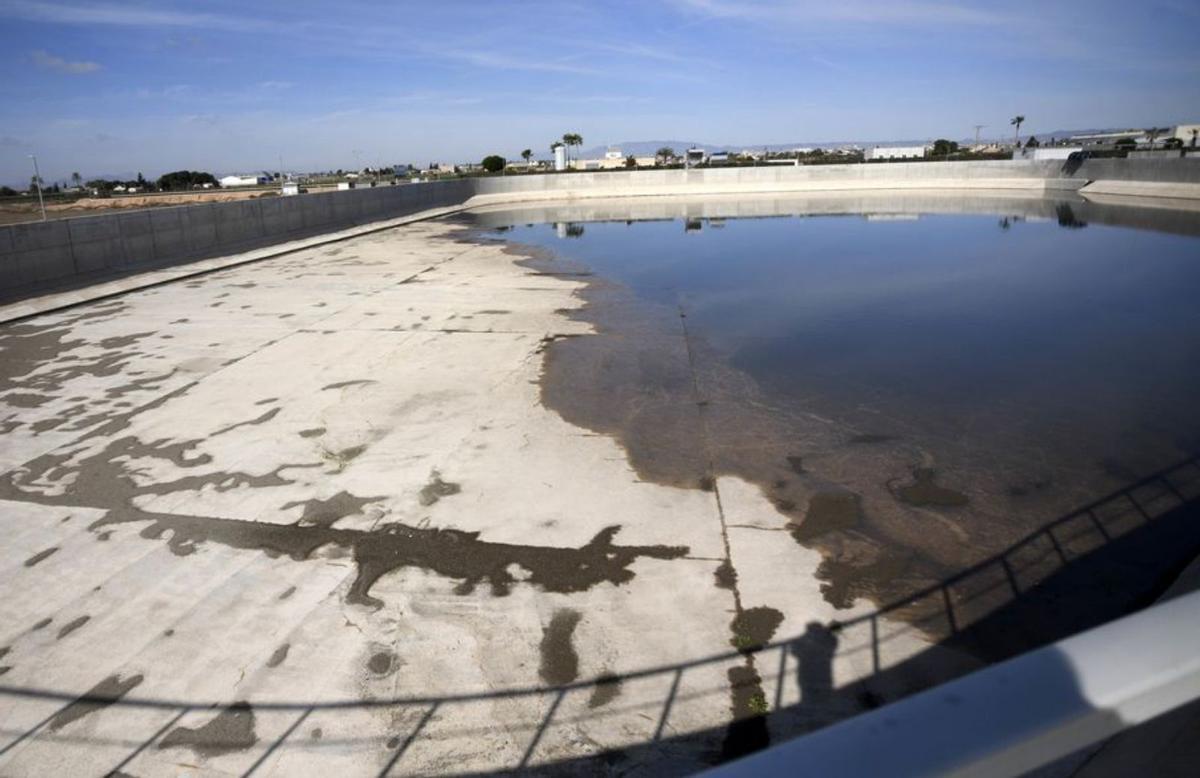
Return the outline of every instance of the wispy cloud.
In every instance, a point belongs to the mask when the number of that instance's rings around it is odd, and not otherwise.
[[[102,66],[97,63],[89,61],[70,61],[51,54],[43,50],[37,50],[31,53],[32,61],[39,67],[61,73],[75,75],[80,75],[94,72],[100,70]]]
[[[997,12],[948,3],[913,0],[842,0],[838,2],[790,2],[786,0],[674,0],[678,7],[707,17],[765,23],[800,23],[818,21],[837,21],[867,24],[938,25],[962,24],[987,25],[1007,23],[1006,17]]]
[[[576,64],[564,58],[541,59],[486,50],[430,48],[424,51],[427,55],[463,62],[477,66],[497,69],[565,73],[581,75],[601,75],[600,70]]]
[[[272,28],[268,22],[246,17],[179,11],[148,7],[144,5],[84,4],[45,2],[38,0],[11,0],[0,5],[0,16],[49,23],[96,26],[155,27],[201,28],[240,31],[266,30]]]

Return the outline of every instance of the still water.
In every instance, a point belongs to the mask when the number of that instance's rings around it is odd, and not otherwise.
[[[959,440],[976,449],[1032,449],[1041,457],[1072,457],[1133,474],[1200,446],[1200,238],[1185,234],[1193,220],[1200,233],[1200,216],[1178,216],[1173,233],[1141,228],[1137,213],[1087,224],[1088,204],[1040,203],[1030,209],[1002,204],[989,213],[847,213],[832,215],[778,215],[771,218],[691,218],[522,224],[529,213],[489,214],[484,221],[508,240],[549,248],[624,286],[641,302],[686,313],[687,327],[778,400],[829,414],[879,435],[901,434]],[[570,217],[565,210],[542,217]]]

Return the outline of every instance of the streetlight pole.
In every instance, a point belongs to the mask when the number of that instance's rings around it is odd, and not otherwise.
[[[36,155],[28,155],[33,162],[35,173],[35,185],[37,189],[42,221],[47,221],[46,213],[41,185],[40,170],[39,172]]]

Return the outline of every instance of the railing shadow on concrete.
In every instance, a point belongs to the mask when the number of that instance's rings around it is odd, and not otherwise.
[[[1000,552],[946,579],[864,615],[827,624],[810,623],[803,635],[674,664],[553,686],[530,686],[459,694],[325,701],[254,701],[253,711],[294,715],[242,774],[252,775],[289,741],[300,726],[316,712],[405,708],[421,711],[414,727],[394,741],[380,775],[402,770],[399,763],[435,719],[462,704],[535,697],[550,702],[537,719],[505,723],[506,732],[528,735],[518,762],[496,770],[560,770],[564,762],[537,763],[538,750],[550,727],[635,712],[654,721],[652,736],[613,753],[599,753],[570,760],[575,769],[612,764],[613,760],[648,758],[666,773],[689,772],[697,763],[673,764],[648,756],[654,748],[668,748],[671,753],[702,753],[700,767],[732,756],[712,748],[728,737],[729,725],[683,734],[669,734],[672,708],[700,697],[728,704],[728,688],[684,688],[683,679],[690,672],[754,655],[763,668],[761,683],[768,709],[753,717],[776,741],[806,733],[960,675],[974,667],[938,668],[947,648],[976,656],[979,665],[1012,657],[1149,605],[1200,549],[1200,458],[1194,455],[1049,522]],[[0,729],[0,764],[23,744],[37,740],[66,743],[97,743],[129,749],[110,769],[117,773],[167,734],[188,713],[235,711],[241,703],[156,699],[96,694],[83,696],[45,689],[0,686],[6,706],[23,702],[63,703],[33,725],[17,731]],[[59,731],[51,723],[117,706],[171,711],[173,715],[147,737],[100,740]],[[652,678],[668,688],[656,701],[631,702],[566,716],[557,715],[567,696]],[[889,662],[888,644],[915,631],[933,645],[927,650]],[[834,663],[860,662],[858,678],[839,687],[834,684]],[[324,745],[369,744],[370,737],[322,740]],[[455,735],[468,737],[488,730],[482,725],[457,729]]]

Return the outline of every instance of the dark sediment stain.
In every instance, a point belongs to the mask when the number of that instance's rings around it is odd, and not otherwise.
[[[387,650],[381,650],[373,653],[368,660],[367,665],[368,670],[375,675],[380,676],[385,676],[392,672],[397,665],[395,653]]]
[[[848,492],[818,492],[812,496],[803,520],[798,524],[791,524],[791,534],[798,542],[808,543],[827,533],[851,529],[859,524],[862,514],[859,495]]]
[[[736,570],[729,559],[725,559],[714,571],[714,576],[717,587],[733,591],[736,587],[737,581],[737,574]]]
[[[848,441],[852,444],[875,444],[893,441],[897,437],[892,435],[875,433],[865,433],[852,436]]]
[[[3,659],[11,650],[11,646],[4,646],[0,648],[0,659]]]
[[[321,391],[338,389],[352,386],[373,384],[377,382],[369,379],[357,379],[333,383],[323,386]]]
[[[34,624],[31,631],[37,631],[42,629],[49,625],[53,621],[52,617],[46,617]]]
[[[37,408],[49,401],[50,397],[41,394],[16,392],[7,394],[0,398],[4,403],[12,407],[27,408]]]
[[[489,582],[494,595],[505,596],[518,581],[510,569],[514,565],[528,572],[520,581],[547,591],[566,593],[583,591],[605,581],[619,586],[635,577],[629,566],[639,557],[674,559],[687,555],[687,547],[615,545],[612,541],[620,527],[609,527],[580,548],[538,547],[480,541],[477,533],[448,529],[417,528],[395,523],[373,531],[268,524],[215,518],[132,512],[100,520],[104,522],[123,521],[151,521],[139,534],[147,539],[158,539],[170,531],[169,547],[178,555],[192,554],[199,543],[212,542],[240,549],[260,550],[271,556],[286,556],[298,561],[310,558],[319,548],[331,545],[351,551],[358,570],[345,599],[349,602],[379,608],[384,603],[369,594],[378,578],[405,567],[416,567],[460,581],[454,591],[469,595],[480,583]]]
[[[731,760],[762,749],[771,744],[766,719],[768,705],[763,688],[761,677],[750,659],[746,664],[728,668],[727,673],[731,696],[730,712],[733,720],[728,727],[722,745],[721,754],[722,760]]]
[[[285,643],[276,649],[266,663],[267,667],[273,668],[278,666],[285,661],[291,645]]]
[[[541,658],[538,674],[545,683],[556,686],[573,682],[578,676],[579,659],[574,647],[573,638],[575,630],[582,617],[580,613],[574,610],[565,608],[555,611],[549,624],[545,627],[539,649]]]
[[[179,726],[167,734],[158,745],[158,749],[186,748],[203,757],[209,758],[225,754],[249,749],[258,742],[255,727],[256,721],[252,707],[247,702],[238,702],[228,707],[204,725],[194,728]]]
[[[803,457],[798,455],[790,455],[785,458],[789,467],[794,474],[801,475],[806,473],[803,463]]]
[[[783,615],[779,610],[765,606],[758,606],[742,610],[735,616],[730,626],[732,634],[731,644],[740,651],[757,651],[769,643],[783,620]]]
[[[430,481],[420,490],[418,498],[421,505],[427,507],[431,506],[444,497],[455,495],[461,492],[460,484],[444,481],[436,470],[431,473]]]
[[[297,588],[296,586],[291,586],[278,596],[278,600],[282,601],[288,599],[296,592]]]
[[[315,740],[321,740],[323,736],[323,730],[320,728],[314,728],[310,733],[310,739]]]
[[[619,677],[613,674],[603,674],[597,680],[587,703],[590,710],[598,708],[607,704],[619,696],[621,692],[621,681]]]
[[[909,505],[923,507],[956,507],[968,504],[968,497],[960,492],[940,486],[935,482],[936,471],[931,468],[918,468],[913,471],[914,481],[910,484],[896,487],[895,492],[898,499]]]
[[[309,438],[323,435],[327,430],[323,427],[312,428],[303,430],[298,433],[302,438]]]
[[[637,558],[678,559],[688,554],[687,546],[622,546],[612,542],[621,526],[609,526],[578,548],[493,543],[480,540],[479,533],[391,524],[368,531],[319,526],[282,525],[199,516],[154,513],[135,507],[137,498],[207,488],[220,492],[234,489],[282,486],[294,483],[282,474],[289,469],[320,467],[316,464],[284,464],[263,475],[224,471],[149,483],[135,482],[141,459],[166,460],[185,470],[210,463],[210,455],[195,452],[200,440],[142,442],[133,436],[118,437],[93,454],[81,456],[83,442],[101,435],[114,435],[129,426],[135,411],[112,419],[81,437],[72,449],[35,457],[18,470],[0,476],[0,498],[51,505],[108,507],[108,514],[88,526],[93,533],[113,525],[145,523],[138,535],[147,539],[167,539],[168,548],[179,557],[188,555],[207,542],[304,561],[325,546],[350,552],[358,570],[347,594],[347,602],[378,607],[384,603],[370,596],[370,589],[382,575],[413,566],[458,581],[455,591],[465,595],[486,581],[495,595],[503,596],[519,581],[546,591],[564,593],[584,591],[600,583],[624,584],[635,576],[629,568]],[[192,389],[194,382],[164,394],[139,408],[138,413],[156,408]],[[61,485],[64,495],[45,492]],[[525,571],[519,579],[512,571],[515,566]]]
[[[500,309],[486,309],[475,312],[478,314],[483,315],[498,315],[509,314],[512,312],[510,310]]]
[[[397,735],[389,738],[386,742],[386,748],[390,750],[394,750],[399,746],[401,742],[401,738]]]
[[[26,567],[32,567],[51,556],[60,549],[57,547],[51,547],[40,552],[25,560],[24,565]]]
[[[281,412],[282,408],[277,407],[269,410],[254,419],[244,421],[232,424],[222,428],[212,433],[213,436],[224,434],[241,427],[261,425],[271,420]]]
[[[47,725],[51,731],[56,731],[77,720],[116,703],[145,679],[140,673],[124,679],[119,675],[109,676],[56,714]]]
[[[374,497],[357,497],[344,490],[324,500],[317,498],[301,501],[295,501],[284,504],[281,509],[285,510],[302,505],[304,509],[297,526],[330,528],[339,520],[349,516],[362,514],[366,505],[383,500],[384,496]]]
[[[58,633],[57,639],[61,640],[72,632],[80,628],[90,620],[90,615],[83,615],[73,620],[61,628]]]
[[[2,676],[11,670],[13,666],[0,666],[0,676]]]

